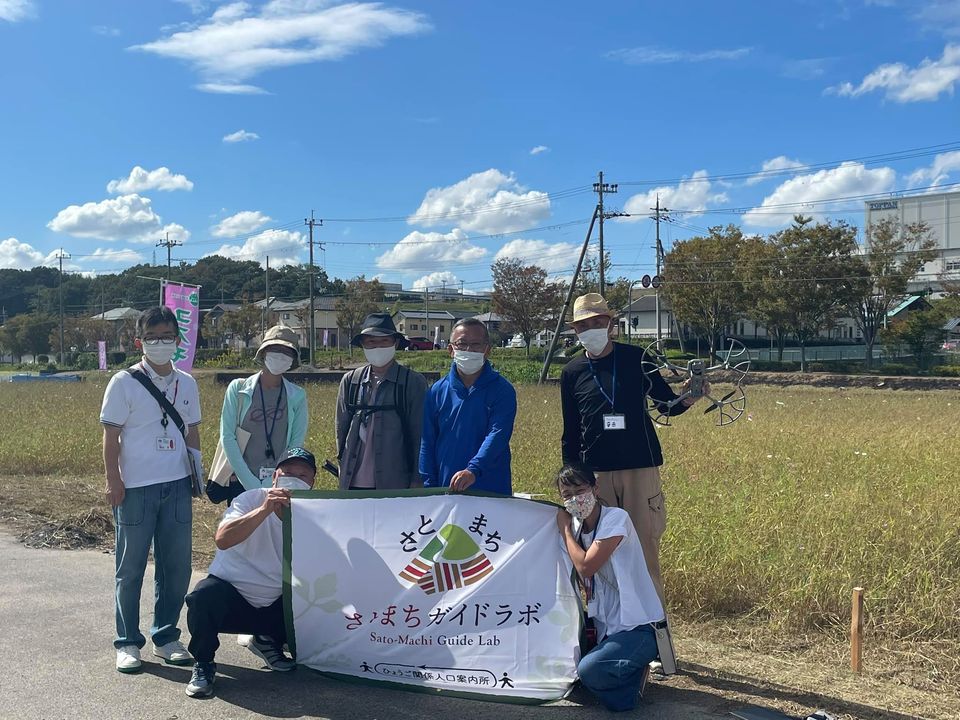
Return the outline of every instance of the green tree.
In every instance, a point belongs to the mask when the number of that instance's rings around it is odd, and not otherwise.
[[[723,332],[739,318],[745,300],[737,269],[737,259],[741,254],[744,238],[740,229],[733,225],[709,227],[709,234],[676,242],[664,259],[663,275],[664,279],[663,292],[669,300],[678,321],[692,326],[697,333],[708,340],[711,357],[715,357]]]
[[[863,255],[858,259],[861,267],[861,276],[853,281],[856,292],[846,308],[860,330],[865,344],[865,364],[867,368],[872,367],[874,345],[890,311],[906,296],[909,281],[929,262],[937,257],[937,244],[928,226],[922,222],[904,225],[896,218],[886,218],[867,228],[867,234]]]
[[[770,240],[776,247],[778,276],[775,280],[775,285],[781,295],[786,313],[784,319],[786,326],[796,339],[801,348],[801,372],[807,372],[805,350],[808,343],[833,324],[840,313],[861,292],[854,279],[862,275],[862,260],[857,256],[856,230],[842,221],[811,224],[811,219],[797,215],[792,226],[774,235]]]
[[[928,367],[933,356],[943,339],[944,334],[943,327],[945,316],[942,306],[936,305],[929,309],[906,313],[906,317],[898,319],[891,323],[887,329],[881,331],[880,336],[886,347],[906,347],[912,355],[917,371],[923,371]]]
[[[537,333],[544,329],[549,319],[556,318],[562,304],[562,284],[549,281],[547,272],[537,265],[524,265],[521,260],[514,258],[504,258],[495,262],[491,267],[493,278],[492,306],[495,313],[502,315],[510,329],[523,337],[528,357],[530,352],[530,342]]]
[[[380,311],[383,301],[383,292],[382,287],[378,280],[368,281],[362,275],[346,282],[343,295],[336,301],[335,306],[338,327],[342,330],[348,339],[353,337],[358,331],[367,315]],[[348,345],[348,351],[351,357],[353,350],[352,345]]]
[[[228,312],[221,316],[220,323],[223,333],[243,341],[244,347],[248,347],[252,339],[260,333],[262,314],[261,308],[252,303],[245,303],[236,311]]]
[[[745,237],[738,261],[739,270],[743,284],[743,313],[764,327],[777,346],[778,354],[778,361],[782,362],[785,344],[790,332],[788,322],[789,310],[786,296],[782,291],[782,255],[777,245],[758,236]]]

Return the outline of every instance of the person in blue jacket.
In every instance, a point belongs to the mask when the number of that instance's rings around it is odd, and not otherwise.
[[[471,489],[507,495],[512,494],[510,440],[517,410],[516,393],[512,385],[491,367],[488,359],[491,349],[487,327],[477,319],[469,318],[458,321],[453,328],[448,349],[453,360],[449,374],[433,385],[425,399],[419,469],[425,487],[446,487],[455,492]]]

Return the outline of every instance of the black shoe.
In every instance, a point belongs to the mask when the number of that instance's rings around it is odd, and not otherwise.
[[[265,636],[254,635],[247,647],[253,653],[262,659],[271,670],[284,672],[291,671],[296,667],[296,662],[288,657],[283,652],[282,645],[269,637]]]
[[[216,672],[216,663],[212,662],[197,662],[194,666],[191,679],[185,689],[186,695],[192,697],[207,697],[213,695]]]

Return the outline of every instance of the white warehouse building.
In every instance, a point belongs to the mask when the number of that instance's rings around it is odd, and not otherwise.
[[[960,279],[960,191],[925,194],[865,202],[865,228],[885,218],[896,217],[904,226],[921,221],[926,223],[937,243],[939,251],[938,258],[928,263],[910,284],[908,290],[913,293],[930,289],[936,292],[941,290],[940,278],[943,274]]]

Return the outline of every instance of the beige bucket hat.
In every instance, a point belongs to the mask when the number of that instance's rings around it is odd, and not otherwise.
[[[291,369],[295,368],[299,366],[299,342],[296,333],[288,327],[283,325],[278,325],[268,329],[264,335],[263,339],[255,355],[255,360],[262,362],[264,354],[269,347],[274,346],[284,347],[294,351],[294,361]]]

